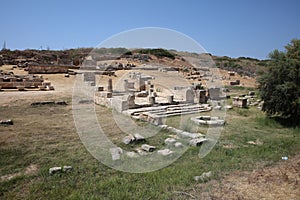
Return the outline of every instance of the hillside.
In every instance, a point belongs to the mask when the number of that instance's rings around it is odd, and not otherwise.
[[[268,60],[262,60],[246,57],[232,58],[225,56],[216,56],[209,54],[202,54],[200,55],[195,53],[181,52],[173,50],[168,51],[161,49],[140,49],[130,50],[123,48],[102,48],[98,49],[86,48],[76,48],[78,49],[58,50],[13,50],[15,51],[7,50],[0,50],[0,64],[25,66],[33,64],[50,64],[73,65],[79,66],[87,56],[90,55],[92,59],[97,61],[106,60],[123,59],[138,64],[152,64],[172,66],[179,69],[187,68],[189,69],[193,67],[190,62],[187,62],[187,58],[196,58],[204,62],[210,62],[212,58],[215,64],[215,65],[221,69],[235,72],[242,76],[256,77],[257,71],[264,70]]]

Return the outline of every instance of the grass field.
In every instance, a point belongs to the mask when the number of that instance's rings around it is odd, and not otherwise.
[[[81,142],[76,132],[73,120],[71,105],[39,106],[33,107],[29,104],[34,100],[16,100],[8,104],[0,105],[0,116],[4,119],[13,119],[14,126],[0,126],[0,199],[223,199],[238,199],[259,199],[255,191],[244,195],[232,194],[226,198],[226,190],[214,191],[215,184],[225,188],[227,183],[223,183],[222,180],[230,180],[226,177],[234,174],[238,177],[244,176],[243,172],[248,172],[275,167],[285,161],[280,160],[282,156],[294,157],[298,158],[295,162],[300,164],[298,156],[300,149],[300,131],[298,127],[285,127],[272,119],[266,118],[264,114],[255,107],[244,109],[235,108],[227,112],[226,124],[219,141],[211,152],[203,160],[198,157],[199,147],[192,147],[180,158],[176,162],[165,168],[154,172],[135,174],[117,171],[104,165],[90,155]],[[106,120],[106,130],[114,141],[119,141],[123,133],[118,129],[111,129],[111,111],[101,106],[97,106],[97,112],[100,118]],[[71,165],[73,170],[67,173],[49,175],[48,171],[51,166]],[[210,181],[204,183],[194,181],[193,177],[212,170],[212,176]],[[292,195],[299,195],[299,181],[296,177],[295,182],[286,185]],[[160,145],[163,140],[157,136],[148,140],[154,145]],[[260,197],[269,198],[272,191]],[[61,98],[71,102],[69,95]],[[233,184],[240,179],[228,181]],[[299,170],[294,173],[299,177]],[[248,144],[251,140],[255,144]],[[294,180],[290,176],[289,180]]]

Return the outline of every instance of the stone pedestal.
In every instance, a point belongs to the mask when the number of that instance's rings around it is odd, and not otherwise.
[[[205,103],[206,103],[206,91],[204,90],[200,90],[199,93],[199,99],[198,103],[202,103],[200,104]]]
[[[167,98],[167,100],[169,104],[173,104],[174,102],[174,96],[172,95],[168,95]]]
[[[194,94],[193,90],[189,88],[188,90],[187,88],[185,95],[185,99],[187,103],[194,103]]]
[[[150,105],[154,105],[155,103],[155,97],[153,96],[148,96],[148,101]]]
[[[108,80],[108,84],[107,91],[109,92],[113,92],[112,79],[110,79]]]

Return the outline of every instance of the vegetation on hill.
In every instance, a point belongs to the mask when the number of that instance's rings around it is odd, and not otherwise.
[[[14,50],[14,51],[7,49],[0,51],[0,64],[8,64],[15,65],[19,63],[21,58],[25,61],[42,64],[50,64],[55,63],[68,65],[72,64],[77,65],[81,64],[82,60],[89,54],[96,57],[96,61],[99,56],[112,55],[116,55],[116,57],[128,51],[127,49],[123,48],[75,48],[77,49],[59,50],[37,50],[33,49],[19,50]]]
[[[158,49],[141,49],[137,51],[138,53],[145,54],[150,54],[156,56],[157,58],[161,58],[166,57],[171,59],[175,59],[175,55],[172,53],[171,53],[167,50],[160,48],[156,48]]]
[[[77,49],[59,50],[36,50],[32,49],[22,50],[16,50],[12,51],[8,49],[0,50],[0,65],[6,64],[17,65],[22,59],[29,64],[33,63],[44,64],[49,64],[80,65],[85,58],[90,54],[94,60],[102,60],[106,58],[108,59],[127,58],[137,60],[143,62],[149,62],[152,58],[149,56],[154,56],[158,59],[165,60],[171,59],[171,64],[176,64],[172,61],[180,62],[180,65],[187,66],[188,64],[184,58],[189,57],[195,57],[199,59],[204,59],[211,58],[219,68],[230,71],[234,71],[238,74],[251,77],[255,77],[258,71],[265,71],[268,61],[269,60],[260,60],[253,58],[246,57],[232,58],[225,56],[222,57],[218,56],[214,56],[208,53],[199,55],[200,54],[185,52],[180,52],[173,50],[167,50],[159,48],[149,49],[141,49],[129,50],[125,48],[75,48]]]
[[[269,54],[270,60],[268,67],[268,71],[260,76],[258,80],[260,85],[259,90],[260,88],[261,97],[264,101],[263,110],[269,115],[279,115],[291,118],[299,123],[300,111],[300,40],[294,39],[285,47],[287,51],[283,52],[275,50]]]
[[[261,71],[265,71],[265,67],[267,64],[268,60],[260,60],[253,58],[246,57],[232,58],[226,56],[220,57],[216,56],[212,56],[213,60],[218,68],[230,71],[234,71],[241,75],[252,77],[254,77]]]

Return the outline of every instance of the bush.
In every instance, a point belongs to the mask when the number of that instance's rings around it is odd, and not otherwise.
[[[171,59],[175,59],[175,55],[166,50],[160,48],[158,49],[142,49],[138,51],[138,53],[145,54],[150,54],[156,56],[158,58],[166,57]]]

